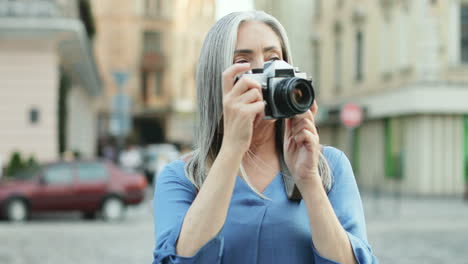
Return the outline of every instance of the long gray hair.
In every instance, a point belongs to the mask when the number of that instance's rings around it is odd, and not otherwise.
[[[200,189],[209,171],[220,150],[223,137],[222,72],[233,64],[234,53],[237,40],[238,29],[241,23],[248,21],[260,21],[269,26],[278,35],[282,47],[283,59],[292,64],[291,54],[288,40],[285,30],[278,20],[262,11],[234,12],[221,18],[211,29],[206,36],[201,52],[196,73],[198,108],[197,119],[198,123],[195,132],[194,145],[195,149],[185,166],[185,173],[188,179],[194,184],[196,188]],[[283,147],[284,121],[277,121],[275,125],[276,148],[280,156],[280,165],[288,196],[293,199],[300,199],[300,195],[291,176],[284,160]],[[325,157],[320,152],[319,163],[319,170],[324,187],[328,191],[331,187],[332,181],[331,172]],[[265,198],[259,191],[254,188],[241,165],[240,170],[241,176],[252,189],[261,197]]]

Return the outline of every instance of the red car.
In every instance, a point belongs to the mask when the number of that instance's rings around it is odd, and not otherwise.
[[[25,221],[32,212],[66,211],[82,211],[85,218],[91,219],[96,217],[99,212],[105,220],[117,220],[122,218],[126,206],[137,204],[143,201],[147,182],[143,175],[124,171],[109,162],[93,161],[80,161],[76,162],[62,162],[52,163],[26,170],[21,171],[11,179],[0,180],[0,214],[9,221]]]

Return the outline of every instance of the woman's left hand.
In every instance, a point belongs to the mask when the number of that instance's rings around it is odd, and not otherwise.
[[[315,124],[314,117],[318,109],[316,102],[314,100],[314,103],[310,110],[300,115],[285,120],[284,146],[283,147],[286,164],[300,190],[300,185],[305,184],[321,182],[318,167],[319,154],[321,150],[318,133]]]

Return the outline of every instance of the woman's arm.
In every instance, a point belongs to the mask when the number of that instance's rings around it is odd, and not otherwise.
[[[178,255],[188,257],[192,256],[204,245],[214,237],[221,229],[225,222],[235,182],[236,176],[242,156],[228,147],[223,146],[206,179],[195,199],[186,214],[178,241],[176,250]]]
[[[243,77],[234,85],[236,76],[250,68],[250,63],[233,65],[223,72],[223,124],[224,130],[222,146],[196,198],[190,207],[185,217],[177,245],[177,253],[182,256],[191,256],[220,231],[225,222],[237,174],[244,154],[249,148],[252,137],[254,124],[264,112],[264,106],[260,83]]]
[[[333,151],[333,185],[328,195],[323,186],[318,167],[320,153],[322,149],[319,143],[319,137],[315,125],[314,116],[318,108],[315,102],[311,110],[294,118],[286,120],[284,146],[285,160],[299,190],[302,194],[307,211],[316,259],[317,263],[374,263],[375,259],[370,248],[367,244],[367,239],[362,204],[352,170],[351,166],[343,153],[337,150]]]
[[[325,258],[333,260],[340,263],[356,263],[355,257],[348,237],[346,232],[342,226],[335,213],[330,202],[321,182],[315,182],[303,183],[301,187],[301,191],[307,210],[312,238],[315,249]],[[316,179],[320,179],[320,177],[315,177]]]

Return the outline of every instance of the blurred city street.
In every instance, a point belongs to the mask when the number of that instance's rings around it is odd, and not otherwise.
[[[289,118],[314,108],[314,125],[320,135],[320,144],[334,147],[344,152],[349,160],[362,196],[369,242],[380,263],[396,264],[468,263],[468,202],[461,197],[468,196],[468,0],[439,1],[431,0],[398,1],[394,0],[290,0],[0,0],[0,240],[0,264],[129,264],[152,263],[155,243],[151,186],[166,165],[179,157],[195,158],[188,175],[192,182],[201,184],[221,149],[229,129],[222,120],[227,120],[221,72],[230,64],[248,62],[262,89],[260,101],[265,101],[265,118]],[[285,156],[284,151],[263,151],[275,131],[275,147],[280,150],[278,129],[284,126],[278,120],[274,129],[265,134],[267,125],[251,130],[253,137],[248,154],[259,152],[255,173],[272,168],[269,155]],[[240,28],[252,22],[266,23],[275,43],[244,45]],[[271,17],[261,12],[239,12],[212,28],[218,20],[232,12],[262,10],[280,21],[282,26],[265,22]],[[155,212],[159,220],[178,212],[171,207]],[[245,39],[263,41],[265,37],[256,34]],[[267,67],[281,62],[290,68]],[[350,217],[337,212],[340,221]],[[246,167],[246,158],[237,167]],[[256,138],[266,139],[257,145]]]
[[[144,203],[128,210],[126,219],[119,223],[106,223],[102,221],[90,221],[82,220],[76,215],[67,215],[50,217],[45,215],[34,217],[32,221],[16,225],[0,221],[0,236],[5,243],[0,249],[0,263],[11,264],[41,263],[48,264],[105,264],[152,263],[152,250],[154,243],[151,203],[149,199]],[[400,200],[390,196],[378,197],[369,194],[363,196],[367,220],[368,236],[373,248],[381,263],[413,264],[418,263],[468,263],[466,248],[468,241],[468,204],[454,198],[433,199],[404,198]]]

